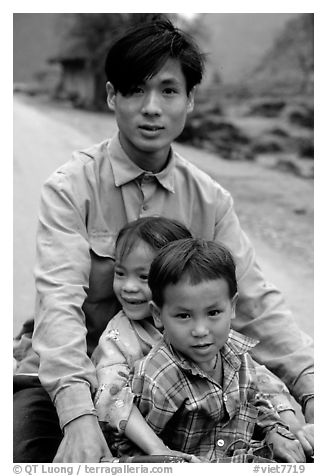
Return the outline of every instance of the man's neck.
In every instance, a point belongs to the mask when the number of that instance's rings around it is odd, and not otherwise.
[[[119,140],[122,148],[125,153],[133,163],[146,172],[150,172],[154,174],[161,172],[166,166],[169,160],[171,152],[171,147],[164,150],[161,150],[155,153],[140,152],[133,149],[122,139],[119,133]]]

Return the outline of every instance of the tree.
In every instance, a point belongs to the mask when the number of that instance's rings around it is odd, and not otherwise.
[[[106,79],[104,73],[104,67],[105,59],[108,48],[118,34],[121,34],[122,30],[134,24],[141,23],[163,16],[165,14],[155,13],[75,13],[73,14],[60,14],[60,21],[58,26],[61,31],[62,42],[61,53],[72,58],[82,56],[85,61],[85,66],[94,76],[95,93],[94,96],[94,107],[98,108],[102,108],[105,103],[105,90],[104,86]]]

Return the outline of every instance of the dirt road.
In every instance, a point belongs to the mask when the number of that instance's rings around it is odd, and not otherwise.
[[[308,205],[312,192],[312,185],[287,176],[279,172],[264,170],[258,165],[250,163],[232,163],[222,160],[211,154],[177,144],[177,149],[188,157],[194,163],[209,173],[230,190],[235,198],[235,205],[245,229],[255,244],[258,260],[268,279],[276,284],[284,293],[287,302],[304,330],[313,336],[313,265],[311,260],[312,250],[308,253],[312,237],[310,230],[312,207]],[[18,330],[25,319],[33,315],[34,299],[33,267],[35,255],[35,235],[39,198],[41,186],[50,173],[69,158],[73,150],[83,148],[105,137],[104,131],[109,137],[115,129],[114,119],[108,115],[103,116],[97,124],[89,122],[92,115],[78,114],[78,123],[71,119],[77,117],[77,112],[50,111],[15,97],[14,104],[14,307],[14,334]],[[289,188],[292,181],[293,192],[287,204],[281,202],[281,194],[276,195],[276,203],[272,203],[272,193],[268,194],[268,187],[280,190]],[[298,221],[291,224],[289,234],[296,227],[300,230],[303,242],[293,237],[288,240],[285,233],[286,225],[293,219]],[[270,222],[273,217],[273,213],[259,213],[265,202],[269,202],[270,210],[280,213],[280,219],[273,227]],[[286,209],[289,204],[292,210]]]

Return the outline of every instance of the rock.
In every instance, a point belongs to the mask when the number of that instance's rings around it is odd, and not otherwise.
[[[312,129],[314,126],[314,112],[313,107],[305,104],[289,104],[285,110],[283,115],[288,122],[293,125],[299,126]]]
[[[272,99],[259,98],[252,101],[249,105],[247,110],[246,115],[255,115],[272,118],[278,117],[286,105],[286,101],[277,99],[276,100]]]
[[[283,137],[277,137],[273,135],[268,133],[268,134],[263,135],[258,138],[254,139],[251,145],[251,149],[254,154],[259,154],[277,152],[281,152],[285,150],[285,141]]]

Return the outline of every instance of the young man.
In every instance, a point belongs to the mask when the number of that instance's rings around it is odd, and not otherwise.
[[[171,143],[183,129],[187,115],[193,109],[195,86],[200,83],[203,70],[202,57],[193,41],[167,21],[163,20],[135,27],[114,44],[109,51],[106,62],[108,105],[116,114],[119,133],[113,138],[73,155],[73,159],[56,171],[45,184],[42,193],[37,240],[36,286],[37,298],[33,344],[18,367],[17,374],[37,374],[41,381],[19,382],[23,377],[15,377],[20,389],[14,396],[15,426],[15,462],[51,461],[54,456],[56,462],[71,462],[98,461],[109,452],[98,423],[92,399],[97,383],[90,356],[109,319],[117,313],[119,305],[112,288],[115,238],[119,229],[127,222],[145,216],[159,215],[182,221],[196,236],[226,242],[236,258],[240,293],[234,328],[261,340],[254,354],[283,379],[303,408],[308,422],[313,419],[313,366],[312,343],[298,328],[285,307],[279,292],[265,281],[255,261],[254,251],[238,221],[230,194],[210,178],[173,151]],[[39,408],[48,414],[45,419]]]
[[[257,344],[254,340],[230,329],[234,318],[238,294],[234,261],[228,249],[217,242],[188,238],[167,244],[159,251],[151,264],[148,281],[152,296],[150,303],[155,324],[159,329],[164,328],[163,339],[153,347],[149,354],[135,364],[134,373],[130,382],[130,389],[135,395],[135,402],[148,424],[167,446],[176,451],[182,451],[208,461],[214,461],[225,456],[231,448],[241,440],[247,450],[254,438],[272,445],[274,458],[280,461],[293,462],[305,462],[305,455],[300,443],[285,427],[277,413],[259,391],[254,363],[248,352]]]

